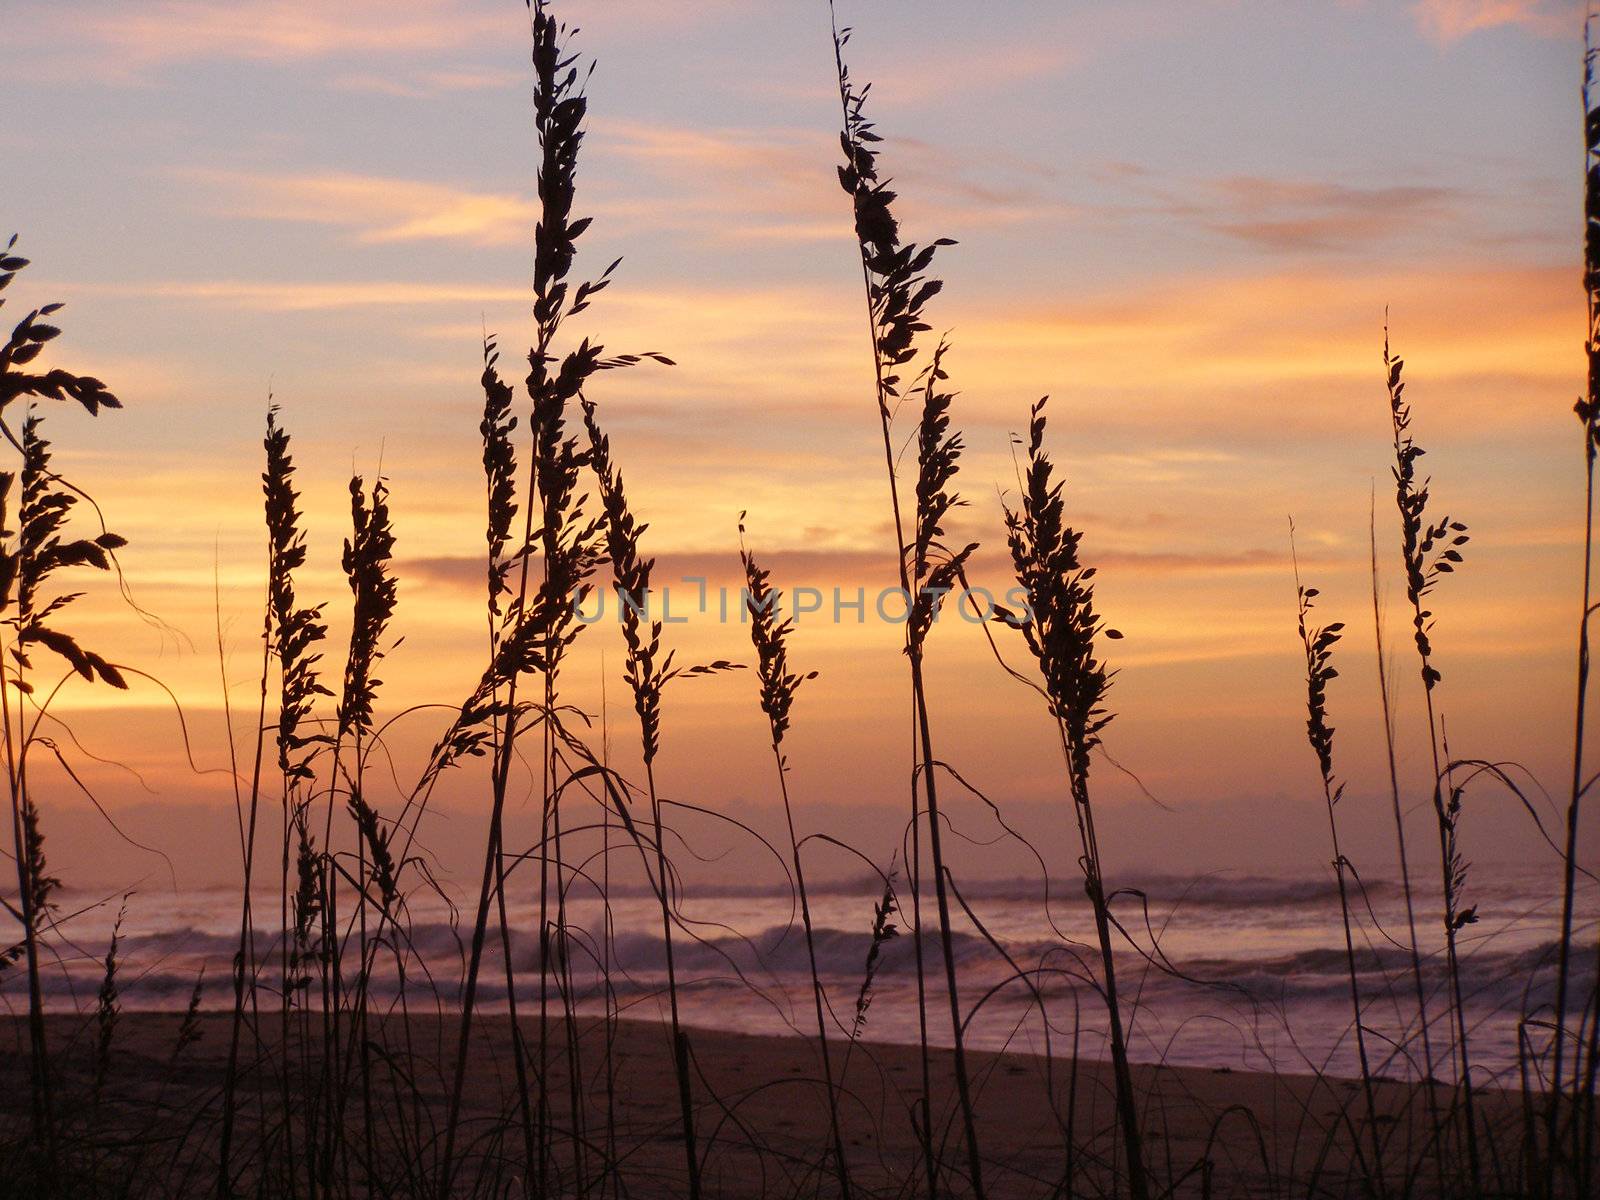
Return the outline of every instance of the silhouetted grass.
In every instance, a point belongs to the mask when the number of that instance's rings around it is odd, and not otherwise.
[[[1080,562],[1081,533],[1066,523],[1063,482],[1054,478],[1054,465],[1044,449],[1046,399],[1031,407],[1020,509],[1005,509],[1007,540],[1016,577],[1028,603],[1025,613],[1004,613],[1002,619],[1020,632],[1043,677],[1043,690],[1058,730],[1081,849],[1086,889],[1094,911],[1117,1092],[1116,1101],[1125,1152],[1129,1193],[1136,1200],[1144,1200],[1150,1193],[1116,976],[1111,906],[1104,886],[1101,857],[1089,787],[1091,757],[1113,715],[1104,702],[1113,675],[1098,656],[1097,638],[1121,639],[1121,633],[1106,626],[1095,607],[1093,580],[1097,570]]]
[[[1371,1142],[1372,1159],[1364,1164],[1369,1184],[1381,1195],[1387,1194],[1382,1147],[1360,988],[1347,874],[1351,867],[1340,846],[1337,807],[1344,794],[1344,784],[1336,778],[1333,766],[1333,729],[1328,716],[1328,685],[1339,673],[1332,664],[1333,650],[1342,637],[1343,622],[1320,626],[1314,624],[1311,615],[1319,589],[1305,587],[1299,578],[1298,553],[1294,553],[1297,606],[1297,628],[1305,654],[1307,690],[1307,738],[1317,762],[1328,821],[1344,939],[1355,1038],[1357,1046],[1368,1136]]]
[[[769,572],[759,566],[753,554],[743,545],[744,527],[741,513],[740,556],[746,582],[745,599],[757,661],[761,707],[768,720],[773,755],[790,846],[793,871],[801,912],[829,1114],[829,1127],[841,1197],[848,1200],[852,1193],[827,1030],[825,990],[818,969],[810,902],[787,781],[788,767],[782,746],[795,696],[801,684],[816,677],[816,672],[800,674],[788,669],[788,639],[793,630],[793,619],[778,616],[782,595],[771,587]],[[874,953],[887,915],[886,910],[875,916]],[[858,1016],[865,1010],[858,1004]]]
[[[851,196],[869,320],[877,407],[888,478],[900,591],[908,606],[905,649],[909,663],[914,734],[909,864],[921,1042],[923,1047],[923,1090],[920,1115],[929,1198],[938,1195],[940,1163],[934,1151],[931,1080],[927,1062],[926,972],[923,956],[921,830],[924,803],[954,1056],[954,1066],[971,1187],[979,1200],[984,1196],[981,1154],[965,1057],[965,1028],[957,979],[934,752],[924,676],[925,642],[944,594],[976,547],[951,552],[939,542],[946,513],[959,502],[947,488],[956,472],[961,446],[959,435],[948,433],[950,394],[941,390],[943,341],[911,385],[904,378],[920,354],[919,335],[928,331],[923,306],[942,289],[942,281],[926,275],[938,249],[954,243],[942,237],[926,247],[902,241],[888,180],[880,177],[875,147],[882,139],[864,113],[870,84],[856,87],[843,56],[852,30],[835,25],[832,34],[843,123],[841,142],[846,161],[839,169],[839,184]],[[923,411],[918,433],[918,466],[911,538],[907,538],[891,430],[894,411],[907,388],[923,384]]]
[[[82,493],[52,470],[50,444],[40,433],[39,401],[74,400],[93,417],[103,408],[120,408],[120,402],[98,379],[56,367],[42,372],[28,369],[62,330],[48,321],[63,307],[55,302],[27,312],[0,348],[0,433],[18,456],[17,468],[0,474],[0,620],[11,635],[2,649],[10,675],[0,677],[0,718],[3,722],[17,887],[16,903],[6,905],[21,927],[21,939],[0,954],[0,973],[21,959],[25,962],[28,992],[30,1114],[33,1143],[42,1153],[47,1175],[58,1167],[56,1125],[41,984],[41,928],[49,918],[59,881],[49,873],[41,813],[28,782],[29,756],[37,735],[37,724],[28,721],[24,702],[35,691],[33,656],[39,649],[61,658],[82,678],[126,688],[121,672],[107,660],[82,646],[59,622],[61,612],[79,593],[49,594],[54,577],[76,568],[109,569],[124,540],[106,530],[86,539],[68,535],[65,528]],[[16,253],[17,236],[13,233],[0,257],[0,293],[7,289],[29,261]],[[20,431],[12,428],[17,414],[6,411],[19,400],[24,403]],[[18,494],[14,530],[8,512],[14,485]]]
[[[1454,785],[1434,692],[1443,676],[1436,666],[1432,638],[1435,615],[1426,605],[1437,584],[1463,560],[1459,548],[1469,540],[1465,524],[1430,512],[1430,479],[1418,476],[1416,462],[1424,453],[1410,434],[1411,408],[1404,396],[1403,360],[1391,354],[1386,328],[1384,354],[1395,458],[1394,475],[1406,595],[1411,612],[1413,637],[1423,685],[1432,772],[1431,800],[1439,835],[1448,996],[1454,1027],[1451,1048],[1462,1101],[1461,1125],[1473,1191],[1483,1186],[1469,1047],[1469,1027],[1460,975],[1459,930],[1477,920],[1475,907],[1461,904],[1469,867],[1460,847],[1461,790]]]
[[[1593,94],[1596,50],[1589,43],[1590,23],[1586,20],[1582,95],[1585,119],[1584,282],[1587,303],[1586,390],[1574,408],[1582,426],[1585,486],[1582,595],[1578,628],[1572,767],[1563,846],[1562,901],[1545,1136],[1544,1188],[1553,1195],[1560,1158],[1566,1156],[1579,1195],[1593,1186],[1596,1063],[1600,1061],[1600,1002],[1596,1002],[1588,1071],[1582,1070],[1583,1015],[1574,1042],[1574,1103],[1569,1119],[1571,1135],[1561,1129],[1562,1105],[1565,1094],[1564,1054],[1574,945],[1573,917],[1578,865],[1581,802],[1592,781],[1584,779],[1590,662],[1590,620],[1594,614],[1593,564],[1596,455],[1600,452],[1600,113]]]
[[[1307,1053],[1303,1072],[1227,1083],[1138,1061],[1155,979],[1203,988],[1248,1043],[1271,1008],[1245,989],[1196,978],[1168,957],[1144,892],[1107,884],[1091,783],[1112,717],[1106,626],[1046,439],[1045,401],[1030,408],[1019,494],[1002,512],[1010,564],[1026,605],[997,614],[1033,660],[1029,682],[1057,730],[1088,912],[1079,928],[1054,906],[1041,853],[1041,919],[1060,943],[1030,962],[994,930],[982,890],[966,880],[945,793],[973,799],[1020,846],[1003,806],[936,754],[925,670],[941,604],[972,568],[978,545],[954,537],[965,440],[954,419],[945,340],[932,340],[925,309],[943,285],[928,273],[941,246],[905,242],[866,97],[844,61],[851,30],[833,28],[844,164],[865,293],[910,683],[909,968],[915,972],[918,1044],[902,1053],[864,1041],[875,994],[902,964],[898,876],[827,833],[800,834],[786,758],[801,686],[778,588],[738,533],[743,602],[788,843],[776,850],[736,814],[712,814],[657,787],[670,683],[737,669],[741,663],[680,664],[650,603],[655,567],[598,398],[607,372],[664,356],[613,353],[568,326],[611,285],[617,261],[585,281],[577,248],[591,221],[574,213],[590,74],[543,0],[530,6],[540,214],[533,236],[533,338],[522,392],[502,379],[497,341],[482,343],[486,659],[412,782],[399,783],[386,733],[434,705],[385,716],[381,677],[400,607],[387,479],[354,475],[341,564],[352,602],[337,696],[324,682],[330,618],[299,587],[310,554],[289,435],[270,399],[264,444],[265,590],[254,758],[238,770],[240,921],[224,1011],[207,1020],[203,975],[171,1020],[126,1011],[134,985],[122,915],[92,954],[71,943],[30,752],[50,745],[38,733],[48,672],[121,689],[132,672],[82,645],[64,623],[71,574],[116,569],[117,535],[75,535],[83,493],[57,472],[38,406],[72,400],[91,415],[120,405],[98,379],[32,365],[57,335],[51,304],[26,315],[0,350],[0,433],[18,459],[0,481],[0,685],[17,885],[3,903],[18,932],[0,944],[0,985],[26,977],[26,1075],[0,1128],[0,1197],[631,1197],[890,1198],[1167,1196],[1586,1197],[1594,1190],[1600,1009],[1575,911],[1585,777],[1594,466],[1600,450],[1600,113],[1586,107],[1587,394],[1579,403],[1588,486],[1572,776],[1559,866],[1561,913],[1551,1012],[1526,1003],[1518,1031],[1519,1092],[1477,1068],[1468,1048],[1483,1044],[1459,935],[1475,919],[1460,828],[1466,786],[1484,776],[1515,790],[1507,766],[1451,756],[1441,711],[1433,597],[1461,560],[1466,526],[1434,512],[1399,360],[1384,349],[1402,573],[1428,728],[1429,800],[1440,840],[1447,1034],[1430,1022],[1429,989],[1439,970],[1417,933],[1373,527],[1372,598],[1390,787],[1409,940],[1384,930],[1352,862],[1328,696],[1343,624],[1319,625],[1294,560],[1309,740],[1328,823],[1351,1022],[1359,1079],[1342,1081]],[[671,848],[698,849],[668,817],[714,818],[772,858],[771,883],[793,888],[805,949],[805,1059],[752,1080],[716,1058],[734,1039],[691,1033],[685,998],[703,983],[749,991],[798,1028],[778,980],[784,938],[767,946],[706,936]],[[643,779],[612,766],[605,712],[597,735],[561,687],[580,650],[579,605],[599,588],[615,595]],[[479,885],[461,914],[428,855],[423,823],[441,776],[476,761],[463,787],[484,799]],[[857,978],[833,978],[809,859],[831,847],[865,864]],[[619,948],[612,905],[636,854],[659,933],[665,980],[657,990]],[[1014,990],[1045,1036],[1045,1055],[1026,1060],[972,1050],[972,1026]],[[98,964],[98,987],[80,1010],[47,1013],[44,972],[72,956]],[[257,919],[259,825],[278,802],[278,928]],[[665,1053],[652,1063],[621,1013],[658,993],[667,1007]],[[537,761],[539,819],[524,846],[510,830],[519,763]],[[513,889],[535,873],[537,980],[511,917]],[[1083,1017],[1103,1006],[1108,1071],[1089,1066]],[[943,979],[930,984],[922,903],[931,885]],[[981,952],[1006,970],[963,996],[961,961]],[[1013,1136],[1024,1115],[1037,1115],[1052,1142],[1035,1162]],[[1063,1093],[1052,1048],[1071,1004],[1071,1054]],[[1399,1034],[1389,1039],[1368,1021],[1382,996],[1393,999]],[[598,930],[574,917],[573,888],[599,901]],[[12,239],[0,260],[0,292],[25,265]],[[927,1018],[942,991],[949,1016],[948,1053]],[[448,914],[430,930],[415,914],[424,899]],[[1436,1087],[1435,1036],[1453,1077]],[[162,1022],[156,1054],[138,1032]]]

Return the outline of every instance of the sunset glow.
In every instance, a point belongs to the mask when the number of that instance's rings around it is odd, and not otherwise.
[[[210,1014],[222,1096],[216,1191],[272,1195],[273,1141],[230,1177],[244,1017],[277,985],[286,1065],[292,1017],[326,1023],[321,1053],[368,1053],[365,1004],[404,1006],[410,970],[432,951],[439,1023],[427,1159],[392,1195],[458,1193],[450,1171],[504,1154],[522,1192],[600,1199],[615,1163],[586,1189],[579,1011],[609,1038],[626,1004],[671,1029],[659,1110],[637,1118],[700,1200],[686,1028],[819,1037],[827,1147],[782,1151],[788,1195],[1005,1198],[984,1188],[966,1054],[1021,1053],[1045,1065],[1039,1112],[1056,1112],[1052,1062],[1096,1062],[1096,1170],[1134,1199],[1213,1193],[1209,1141],[1166,1191],[1145,1191],[1130,1063],[1195,1071],[1225,1117],[1276,1105],[1281,1077],[1310,1114],[1326,1074],[1352,1142],[1327,1169],[1371,1200],[1581,1193],[1595,1119],[1594,883],[1600,833],[1587,809],[1584,677],[1574,673],[1590,591],[1584,433],[1594,420],[1600,107],[1585,112],[1584,10],[1575,0],[1,0],[0,236],[27,262],[1,271],[10,321],[63,301],[62,335],[37,334],[42,370],[104,379],[124,406],[93,417],[46,386],[41,428],[54,459],[19,469],[0,584],[16,889],[5,883],[5,1002],[28,1016],[30,1130],[49,1127],[44,1013],[84,1012],[120,937],[150,997],[131,1007]],[[913,1164],[852,1195],[825,1027],[917,1047],[925,1114],[936,1048],[950,1091],[939,1162],[925,1125],[873,1144]],[[486,1010],[567,1021],[572,1130],[541,1090],[537,1117],[516,1033],[519,1108],[467,1150],[481,965]],[[41,494],[106,538],[70,546],[71,567],[110,566],[70,607],[72,636],[107,658],[98,682],[53,627],[40,634],[28,564]],[[308,1118],[311,1196],[369,1194],[352,1186],[336,1054]],[[776,633],[749,617],[745,549],[761,563],[794,623]],[[41,985],[44,914],[60,881],[75,907],[56,978]],[[654,560],[650,622],[621,621],[612,584]],[[1529,1191],[1486,1191],[1475,1137],[1535,1155],[1504,1170]],[[897,589],[953,589],[925,640]],[[911,356],[892,358],[895,304],[923,305]],[[1063,1179],[1052,1196],[1101,1194],[1042,1158],[1016,1178]],[[608,607],[575,630],[540,587]],[[494,441],[495,375],[512,387],[510,449]],[[613,987],[613,950],[645,983],[624,1006]],[[1184,991],[1213,967],[1227,1010]],[[4,430],[20,452],[36,446],[18,405]]]

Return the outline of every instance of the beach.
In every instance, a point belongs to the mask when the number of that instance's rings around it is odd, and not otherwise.
[[[1145,1065],[1134,1068],[1147,1160],[1178,1196],[1358,1195],[1363,1187],[1346,1156],[1359,1085],[1343,1079]],[[94,1019],[51,1019],[58,1120],[92,1120],[102,1152],[120,1138],[140,1147],[142,1171],[167,1172],[173,1187],[198,1195],[215,1176],[218,1103],[226,1071],[229,1015],[201,1012],[191,1023],[195,1041],[179,1050],[182,1013],[128,1012],[117,1018],[101,1098],[93,1100],[99,1029]],[[604,1021],[579,1022],[580,1087],[571,1089],[565,1027],[557,1020],[546,1026],[548,1150],[544,1195],[685,1196],[685,1160],[667,1029],[656,1022],[624,1020],[614,1025],[614,1074],[609,1087],[603,1068]],[[696,1029],[688,1034],[694,1072],[696,1137],[705,1196],[838,1196],[815,1041]],[[1113,1141],[1112,1082],[1105,1063],[969,1051],[986,1195],[995,1199],[1110,1194],[1120,1151]],[[372,1040],[410,1052],[403,1079],[373,1055],[370,1107],[375,1170],[369,1192],[360,1162],[340,1160],[327,1169],[347,1194],[419,1195],[438,1167],[460,1022],[437,1014],[388,1019]],[[921,1088],[922,1061],[916,1047],[835,1043],[830,1047],[841,1088],[841,1131],[853,1190],[863,1196],[917,1195],[922,1151],[909,1115]],[[526,1157],[509,1021],[484,1015],[475,1022],[453,1170],[455,1194],[518,1194]],[[352,1145],[368,1137],[355,1079],[323,1094],[318,1064],[296,1059],[305,1091],[290,1101],[304,1116],[290,1131],[257,1123],[261,1088],[279,1088],[280,1013],[262,1011],[259,1042],[246,1030],[241,1058],[241,1114],[234,1165],[236,1191],[245,1195],[275,1175],[281,1159],[315,1140],[312,1096],[342,1094]],[[930,1053],[936,1155],[947,1195],[972,1194],[952,1091],[950,1051]],[[1386,1161],[1419,1167],[1423,1123],[1394,1117],[1411,1094],[1407,1084],[1383,1083],[1378,1098]],[[13,1017],[6,1025],[0,1075],[11,1134],[26,1128],[26,1024]],[[1515,1108],[1494,1095],[1480,1096],[1486,1121],[1514,1120]],[[541,1055],[537,1023],[523,1021],[526,1054],[533,1063]],[[574,1164],[573,1097],[578,1101],[581,1167]],[[1419,1196],[1430,1193],[1429,1179],[1395,1180]]]

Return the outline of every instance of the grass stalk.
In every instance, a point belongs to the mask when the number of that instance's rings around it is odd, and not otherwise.
[[[625,675],[639,720],[642,753],[656,862],[651,882],[660,906],[669,1009],[670,1031],[690,1200],[698,1200],[703,1192],[694,1122],[694,1104],[687,1038],[682,1029],[674,945],[673,878],[666,852],[662,806],[653,767],[660,747],[661,702],[665,683],[682,674],[702,674],[730,666],[721,662],[709,667],[675,668],[671,651],[663,657],[660,644],[661,624],[646,618],[654,560],[639,554],[644,526],[636,520],[629,505],[621,472],[613,464],[609,439],[599,427],[593,402],[583,401],[583,420],[589,435],[589,463],[598,481],[606,550],[611,563],[626,651]]]
[[[60,882],[47,873],[39,811],[28,783],[28,753],[32,738],[27,730],[23,699],[33,689],[26,676],[35,646],[64,659],[81,678],[126,688],[119,670],[61,628],[56,615],[78,595],[46,595],[49,580],[59,571],[79,567],[108,570],[124,540],[103,528],[97,537],[64,537],[65,524],[83,492],[51,469],[50,443],[39,434],[38,399],[73,400],[94,417],[103,408],[121,408],[121,403],[99,379],[57,367],[43,372],[29,369],[62,330],[49,321],[63,306],[52,302],[25,314],[0,347],[0,435],[20,455],[19,471],[0,473],[0,550],[0,617],[11,633],[0,675],[0,719],[3,723],[18,901],[11,914],[20,923],[28,991],[30,1125],[34,1147],[43,1153],[51,1182],[58,1167],[58,1133],[42,995],[40,928],[52,905],[51,894]],[[0,254],[0,294],[30,262],[16,252],[17,236],[13,234]],[[19,434],[5,421],[5,410],[20,399],[27,407]],[[14,484],[20,483],[16,530],[6,528],[6,507]],[[9,947],[4,958],[8,964],[18,955]]]
[[[1410,435],[1411,408],[1404,398],[1403,360],[1391,354],[1387,326],[1385,330],[1384,355],[1395,458],[1394,474],[1408,600],[1412,613],[1413,635],[1423,687],[1433,773],[1431,796],[1439,837],[1450,1014],[1454,1023],[1452,1045],[1462,1102],[1462,1120],[1470,1183],[1475,1195],[1481,1191],[1482,1177],[1467,1024],[1458,953],[1458,931],[1477,920],[1475,908],[1460,906],[1468,866],[1459,849],[1460,790],[1452,786],[1449,765],[1443,752],[1434,691],[1442,676],[1434,663],[1431,636],[1435,614],[1422,606],[1442,577],[1451,573],[1463,559],[1459,548],[1468,542],[1467,526],[1446,516],[1435,519],[1428,511],[1430,480],[1417,478],[1415,462],[1424,453]]]
[[[1341,640],[1344,624],[1338,621],[1322,627],[1311,624],[1311,613],[1319,590],[1303,586],[1293,545],[1293,525],[1291,521],[1291,547],[1298,603],[1297,628],[1305,654],[1307,689],[1307,739],[1316,757],[1333,851],[1353,1021],[1372,1158],[1367,1168],[1368,1188],[1385,1197],[1384,1159],[1372,1073],[1367,1045],[1346,873],[1350,866],[1341,849],[1336,809],[1344,794],[1344,783],[1335,778],[1333,766],[1333,729],[1328,719],[1327,688],[1338,673],[1332,662],[1333,647]]]
[[[494,706],[501,711],[493,761],[493,795],[484,869],[464,986],[456,1072],[446,1132],[441,1187],[448,1190],[487,918],[498,880],[504,880],[504,806],[519,725],[518,684],[524,668],[549,672],[551,651],[571,632],[572,604],[588,568],[588,551],[574,539],[559,548],[561,562],[551,562],[552,541],[547,539],[540,603],[530,605],[532,581],[529,559],[536,537],[534,498],[549,460],[540,427],[561,411],[591,373],[607,365],[587,342],[551,372],[553,342],[564,318],[584,310],[591,295],[606,286],[609,269],[598,283],[582,283],[568,295],[576,241],[590,221],[572,218],[576,166],[587,102],[566,47],[566,33],[540,0],[532,4],[536,123],[541,150],[538,185],[542,208],[535,240],[535,298],[536,342],[529,354],[528,390],[534,404],[536,448],[529,461],[522,537],[513,559],[520,559],[517,588],[505,588],[509,566],[495,558],[496,545],[490,545],[491,594],[510,593],[495,658],[506,658],[509,669],[493,688]],[[514,492],[510,474],[490,465],[487,427],[485,465],[490,471],[491,521],[496,503],[510,505]],[[538,1130],[546,1124],[545,1070],[538,1070]],[[547,1153],[541,1137],[528,1169],[543,1180]],[[540,856],[546,853],[546,818],[541,818]],[[498,547],[503,552],[508,542],[509,516]],[[516,992],[507,958],[508,994]],[[541,995],[547,957],[541,952]],[[531,607],[541,619],[529,625]],[[551,721],[550,708],[543,708],[542,720]],[[541,1020],[540,1045],[546,1034]]]
[[[486,485],[487,592],[486,607],[490,661],[498,655],[505,616],[502,604],[510,589],[507,578],[513,562],[506,554],[516,510],[516,462],[513,435],[518,420],[511,412],[514,390],[500,379],[497,371],[498,351],[493,339],[485,336],[483,352],[484,369],[480,380],[485,394],[484,416],[480,424]],[[541,1160],[532,1107],[532,1090],[527,1073],[528,1057],[518,1009],[510,924],[507,912],[503,845],[494,849],[496,903],[518,1096],[518,1113],[524,1141],[524,1155],[530,1168],[525,1174],[525,1189],[530,1195],[534,1185],[533,1165]],[[499,716],[493,717],[493,737],[497,746],[504,733]],[[491,837],[499,837],[499,831],[491,829]],[[524,529],[524,545],[530,532]]]
[[[984,1196],[981,1155],[974,1118],[950,922],[931,727],[926,701],[923,644],[927,629],[916,632],[918,605],[938,604],[929,556],[936,547],[920,533],[930,516],[929,504],[951,506],[955,500],[939,494],[954,471],[954,452],[936,465],[926,460],[927,445],[919,448],[918,533],[914,547],[907,542],[891,432],[893,406],[900,398],[901,374],[917,357],[917,336],[929,328],[922,319],[923,306],[942,289],[942,281],[924,275],[938,248],[953,243],[942,238],[924,247],[902,242],[892,208],[895,195],[879,177],[873,144],[881,139],[863,113],[868,87],[855,88],[843,57],[851,32],[833,22],[832,32],[843,125],[840,139],[847,160],[839,169],[840,184],[852,198],[873,355],[875,394],[889,487],[901,592],[909,606],[906,650],[911,673],[913,756],[910,876],[922,1062],[921,1133],[929,1196],[938,1195],[938,1164],[932,1144],[931,1080],[926,1010],[926,972],[921,911],[921,802],[926,801],[929,845],[954,1049],[954,1070],[967,1152],[968,1170],[975,1196]],[[961,564],[948,558],[936,569],[953,579]],[[936,360],[927,371],[930,398],[939,368]],[[939,483],[924,489],[935,470],[949,469]],[[933,528],[944,512],[931,514]]]
[[[1408,935],[1407,947],[1423,1052],[1423,1089],[1432,1141],[1437,1186],[1442,1196],[1445,1189],[1443,1170],[1443,1129],[1437,1094],[1437,1080],[1430,1019],[1417,927],[1413,886],[1407,849],[1397,762],[1396,737],[1388,672],[1387,647],[1383,623],[1380,594],[1374,494],[1369,507],[1369,549],[1371,592],[1381,716],[1383,722],[1387,773]]]
[[[268,606],[271,618],[271,650],[279,665],[279,701],[275,737],[283,819],[280,906],[280,1082],[286,1151],[281,1160],[294,1179],[294,1115],[300,1111],[309,1126],[314,1120],[311,1108],[295,1104],[295,1098],[309,1093],[293,1086],[290,1069],[292,1020],[296,994],[309,984],[303,963],[320,955],[323,948],[311,946],[310,932],[320,906],[320,864],[307,828],[305,791],[314,783],[313,757],[325,738],[321,733],[303,731],[317,697],[332,695],[319,681],[317,645],[326,635],[321,606],[301,607],[297,598],[293,574],[304,566],[307,554],[288,434],[277,421],[276,409],[269,409],[265,444],[267,463],[263,485],[269,544]],[[308,1166],[315,1163],[315,1143],[307,1146]],[[309,1172],[308,1185],[315,1189],[315,1166]],[[291,863],[296,884],[291,892]]]
[[[1006,509],[1007,540],[1017,580],[1028,606],[1024,613],[998,612],[997,617],[1020,632],[1043,677],[1042,691],[1058,730],[1082,852],[1080,862],[1093,912],[1101,961],[1103,995],[1107,1009],[1118,1115],[1131,1198],[1148,1200],[1150,1190],[1142,1149],[1142,1137],[1117,986],[1110,905],[1105,888],[1089,783],[1091,757],[1113,715],[1103,704],[1113,676],[1097,655],[1096,638],[1121,639],[1121,633],[1106,626],[1094,607],[1093,582],[1096,568],[1083,566],[1078,553],[1082,534],[1065,523],[1063,483],[1052,479],[1054,466],[1044,449],[1045,399],[1032,406],[1027,447],[1028,458],[1019,510]]]
[[[740,554],[746,582],[745,606],[750,618],[753,645],[757,651],[761,707],[768,720],[772,753],[783,806],[804,932],[814,1009],[829,1112],[829,1129],[841,1199],[850,1200],[853,1194],[844,1143],[825,1013],[825,993],[818,969],[809,895],[787,781],[788,767],[782,745],[794,699],[801,684],[816,677],[817,672],[795,673],[788,668],[787,641],[793,629],[793,619],[778,616],[781,594],[770,586],[770,572],[760,567],[743,543],[744,527],[740,522]]]
[[[1546,1122],[1544,1189],[1552,1197],[1561,1143],[1560,1116],[1564,1087],[1565,1028],[1569,999],[1581,802],[1585,791],[1584,768],[1590,650],[1589,624],[1595,609],[1593,597],[1593,552],[1596,455],[1600,448],[1600,112],[1593,103],[1595,49],[1590,43],[1590,24],[1586,19],[1582,95],[1585,122],[1584,277],[1587,312],[1585,352],[1587,366],[1585,394],[1574,407],[1583,428],[1585,489],[1582,588],[1577,654],[1572,765],[1562,853],[1562,901],[1551,1056],[1551,1073]],[[1580,1157],[1574,1145],[1573,1164],[1576,1182]],[[1574,1092],[1578,1092],[1581,1080],[1575,1073]],[[1581,1058],[1581,1037],[1574,1058]]]

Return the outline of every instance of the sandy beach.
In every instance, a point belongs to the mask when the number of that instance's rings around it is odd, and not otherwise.
[[[1136,1073],[1151,1174],[1178,1196],[1359,1195],[1363,1186],[1347,1157],[1358,1085],[1343,1080],[1186,1068],[1142,1067]],[[65,1129],[91,1122],[101,1170],[120,1170],[110,1149],[120,1139],[135,1149],[141,1171],[165,1173],[172,1195],[201,1195],[215,1188],[218,1113],[229,1039],[227,1014],[200,1014],[196,1040],[179,1051],[181,1013],[125,1013],[116,1021],[107,1075],[94,1099],[99,1030],[93,1020],[52,1019],[56,1111]],[[438,1168],[450,1097],[458,1025],[437,1015],[390,1021],[373,1042],[406,1049],[421,1073],[403,1078],[373,1049],[368,1126],[352,1062],[349,1082],[323,1093],[317,1064],[297,1060],[289,1075],[305,1081],[289,1105],[304,1115],[290,1130],[261,1122],[265,1088],[280,1088],[276,1011],[262,1014],[261,1041],[245,1036],[235,1185],[239,1194],[271,1193],[277,1165],[316,1137],[310,1095],[341,1094],[353,1144],[375,1146],[370,1188],[359,1162],[333,1163],[334,1194],[417,1196]],[[651,1021],[621,1021],[614,1027],[613,1079],[605,1078],[603,1022],[579,1030],[580,1087],[571,1088],[565,1027],[554,1021],[546,1029],[548,1132],[532,1134],[548,1140],[544,1195],[685,1196],[685,1160],[667,1031]],[[817,1049],[808,1040],[690,1030],[697,1132],[705,1195],[729,1198],[837,1195]],[[997,1199],[1112,1194],[1120,1150],[1114,1142],[1109,1071],[1101,1063],[975,1052],[971,1056],[986,1195]],[[858,1194],[885,1197],[924,1194],[920,1146],[910,1115],[921,1086],[921,1059],[915,1046],[833,1046],[843,1084],[842,1125],[852,1187]],[[456,1194],[520,1194],[525,1142],[508,1019],[487,1015],[476,1023],[452,1178]],[[943,1195],[971,1194],[947,1051],[929,1059]],[[0,1064],[10,1136],[24,1132],[27,1118],[26,1029],[15,1017],[7,1022]],[[1380,1116],[1386,1162],[1423,1164],[1415,1140],[1426,1137],[1422,1121]],[[1379,1088],[1379,1111],[1396,1114],[1408,1101],[1408,1086],[1386,1083]],[[540,1058],[538,1024],[522,1023],[530,1063]],[[1391,1184],[1427,1195],[1429,1179],[1394,1180]],[[1491,1101],[1492,1120],[1516,1116],[1509,1106]]]

